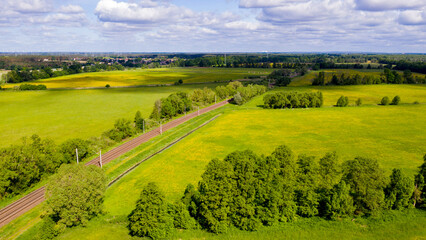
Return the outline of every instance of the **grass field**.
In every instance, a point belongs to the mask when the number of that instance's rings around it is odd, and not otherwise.
[[[255,69],[233,68],[157,68],[155,69],[142,69],[119,71],[104,72],[84,73],[40,80],[33,82],[35,84],[43,84],[47,86],[47,88],[76,88],[99,87],[104,87],[108,83],[111,87],[124,86],[154,85],[165,84],[172,84],[180,79],[182,79],[184,83],[200,83],[209,82],[226,81],[246,78],[248,76],[268,75],[273,69]],[[12,87],[20,84],[10,84],[5,87]]]
[[[16,92],[10,91],[0,92],[0,126],[1,132],[0,145],[7,145],[13,143],[17,143],[21,137],[34,134],[38,134],[42,137],[48,137],[60,142],[70,138],[79,137],[84,139],[94,136],[98,136],[104,131],[112,127],[116,119],[125,117],[133,119],[135,112],[141,110],[143,117],[148,117],[152,110],[153,105],[156,100],[178,91],[189,91],[195,88],[205,87],[198,85],[184,85],[182,86],[107,89],[75,90],[35,91]],[[218,84],[209,84],[204,86],[214,87]]]
[[[132,239],[128,236],[126,217],[134,207],[142,187],[147,183],[152,181],[156,182],[166,195],[169,201],[173,201],[181,197],[184,189],[188,183],[197,184],[206,165],[212,158],[222,158],[231,152],[237,150],[251,149],[258,154],[270,154],[277,145],[286,144],[298,155],[304,153],[320,157],[327,151],[336,151],[341,161],[351,159],[357,156],[365,156],[377,159],[388,175],[392,168],[401,168],[411,176],[422,162],[422,157],[426,152],[426,130],[424,122],[426,118],[426,87],[422,85],[380,85],[313,87],[299,82],[291,87],[275,89],[274,91],[290,90],[299,91],[322,91],[325,99],[325,107],[316,109],[270,110],[262,109],[262,95],[242,106],[227,106],[201,117],[206,119],[218,113],[223,113],[218,119],[197,131],[172,147],[141,165],[107,190],[105,200],[106,214],[90,221],[88,226],[67,230],[59,239]],[[422,239],[426,237],[426,211],[409,210],[403,213],[389,213],[381,219],[361,219],[333,222],[315,218],[311,219],[302,219],[294,223],[268,228],[263,228],[253,233],[233,230],[224,235],[214,235],[198,230],[176,232],[173,238],[179,239],[274,239],[278,238],[321,239],[335,238],[350,239]],[[159,89],[174,91],[171,86],[162,88],[147,88],[65,91],[44,91],[53,94],[57,92],[57,99],[66,99],[58,107],[66,103],[73,108],[73,92],[78,95],[80,107],[89,105],[91,101],[98,102],[92,106],[92,110],[108,102],[108,108],[102,108],[93,115],[107,114],[110,108],[133,108],[119,116],[127,114],[131,118],[136,110],[142,110],[147,115],[151,110],[153,101],[148,104],[147,111],[135,101],[151,101],[150,96],[166,94]],[[108,165],[105,170],[109,177],[116,176],[119,172],[179,135],[188,129],[181,127],[140,147]],[[0,230],[11,235],[15,229],[20,229],[18,235],[23,232],[19,239],[32,239],[39,226],[36,219],[41,210],[33,210],[16,221]],[[357,98],[362,98],[364,105],[360,107],[337,108],[331,107],[341,95],[348,96],[352,105]],[[398,106],[378,106],[377,104],[383,96],[392,97],[399,94],[402,104]],[[28,92],[35,95],[26,99],[24,92],[22,96],[9,97],[9,101],[22,98],[21,106],[31,98],[35,102],[42,98],[43,92]],[[50,98],[46,97],[46,103],[42,101],[32,107],[46,104]],[[107,128],[111,127],[113,122],[118,117],[113,117]],[[83,97],[86,91],[90,92],[90,97]],[[46,109],[56,109],[54,103]],[[422,104],[412,104],[415,100]],[[84,114],[91,114],[88,109]],[[205,120],[199,119],[197,124]],[[183,86],[188,89],[193,86]]]
[[[213,158],[222,158],[234,150],[250,149],[259,154],[270,154],[277,145],[286,144],[298,155],[304,153],[320,157],[327,151],[336,151],[341,161],[360,156],[365,156],[377,159],[388,175],[394,167],[401,168],[408,174],[413,174],[422,162],[422,157],[426,150],[426,131],[423,120],[426,116],[426,105],[372,106],[341,108],[302,109],[286,110],[268,110],[260,109],[250,104],[242,107],[228,106],[221,110],[225,113],[212,123],[204,127],[159,155],[141,165],[107,190],[105,202],[106,215],[91,221],[88,227],[69,230],[59,239],[128,239],[126,225],[126,217],[134,207],[142,186],[151,181],[155,181],[165,193],[169,201],[178,200],[188,182],[196,185],[207,163]],[[225,235],[212,235],[202,231],[186,231],[177,233],[176,238],[237,239],[253,239],[266,238],[273,239],[287,233],[290,238],[306,238],[322,239],[328,237],[350,239],[402,238],[413,237],[426,237],[425,226],[426,212],[417,210],[395,216],[387,223],[360,219],[355,222],[329,222],[318,219],[309,219],[275,228],[266,228],[254,233],[243,232],[235,230]]]

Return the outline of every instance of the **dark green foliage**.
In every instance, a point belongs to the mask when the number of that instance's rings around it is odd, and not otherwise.
[[[333,187],[326,199],[325,203],[325,207],[324,216],[329,219],[336,219],[345,217],[350,216],[354,213],[355,209],[353,203],[353,199],[351,193],[350,185],[348,185],[342,180],[337,184]]]
[[[320,182],[319,180],[319,184],[320,188],[327,189],[331,189],[334,185],[338,183],[340,179],[340,166],[338,162],[338,158],[336,152],[331,152],[333,153],[326,153],[324,157],[319,160],[319,169],[318,167]]]
[[[349,103],[348,97],[344,96],[341,96],[338,100],[336,104],[337,107],[347,107]]]
[[[318,180],[319,180],[317,163],[314,157],[300,155],[297,161],[298,166],[297,177],[297,187],[295,191],[295,197],[297,205],[297,212],[299,216],[306,217],[310,217],[314,216],[318,214],[319,196],[316,191],[318,187]]]
[[[34,135],[29,139],[23,137],[21,145],[13,145],[6,148],[0,149],[0,199],[16,194],[20,193],[39,181],[42,177],[54,173],[61,163],[62,156],[61,155],[53,141],[48,139],[41,139],[38,135]]]
[[[282,69],[278,70],[274,70],[269,76],[268,74],[268,79],[270,79],[274,81],[276,86],[286,86],[291,82],[291,78],[290,77],[291,71],[287,69]]]
[[[178,201],[173,204],[169,204],[168,207],[168,213],[173,219],[173,224],[175,228],[180,229],[192,229],[196,228],[196,224],[197,224],[196,220],[192,217],[191,216],[186,205],[182,202]]]
[[[417,207],[426,207],[426,153],[423,157],[424,162],[423,163],[419,168],[419,172],[415,176],[415,189],[413,197],[414,197],[414,205]]]
[[[135,133],[134,129],[131,125],[131,121],[127,119],[122,118],[115,121],[114,128],[104,133],[106,136],[115,141],[118,142],[126,138],[131,136]]]
[[[170,233],[173,227],[173,218],[168,213],[168,207],[164,195],[158,188],[155,183],[148,183],[142,190],[140,197],[136,204],[136,208],[132,211],[128,217],[130,234],[134,236],[145,237],[149,237],[153,239],[162,239],[167,237]]]
[[[45,196],[46,200],[44,205],[45,211],[44,215],[50,218],[58,224],[68,227],[80,225],[86,225],[90,219],[102,212],[103,199],[107,184],[107,179],[105,174],[102,169],[95,166],[85,166],[81,164],[73,164],[71,165],[63,165],[59,168],[58,173],[52,176],[46,186],[46,191]]]
[[[322,70],[322,72],[319,72],[318,76],[314,78],[314,79],[312,83],[312,85],[316,85],[323,86],[325,85],[325,74]]]
[[[79,160],[81,161],[82,160],[90,155],[89,148],[90,141],[85,140],[77,138],[76,138],[74,139],[70,139],[66,141],[60,145],[60,151],[63,155],[63,163],[68,163],[75,162],[77,161],[76,156],[76,149],[78,149]]]
[[[45,90],[48,88],[45,85],[41,84],[37,85],[27,84],[22,84],[19,86],[19,90],[23,91],[30,90]]]
[[[280,109],[283,108],[294,108],[321,107],[323,104],[323,96],[321,92],[313,93],[308,93],[286,92],[278,92],[265,95],[263,99],[264,103],[264,108]]]
[[[141,113],[140,111],[137,111],[135,115],[134,121],[135,125],[136,126],[134,127],[140,131],[144,130],[144,121],[146,121],[142,118]]]
[[[207,165],[206,171],[202,174],[202,179],[199,183],[200,201],[199,209],[200,219],[200,224],[206,229],[212,232],[217,233],[226,232],[231,223],[230,215],[231,213],[231,206],[233,199],[233,194],[235,181],[232,179],[233,173],[232,166],[230,163],[214,159]]]
[[[385,178],[383,171],[379,166],[377,161],[372,159],[358,157],[353,160],[346,161],[343,166],[343,179],[351,188],[351,194],[354,199],[354,204],[358,213],[362,213],[367,214],[382,209],[384,206],[384,196]]]
[[[357,106],[363,105],[362,104],[362,99],[360,98],[358,98],[356,102],[355,102]]]
[[[388,97],[386,96],[384,97],[383,97],[380,103],[382,105],[389,105],[390,101]]]
[[[413,181],[408,177],[404,175],[400,169],[393,169],[392,173],[390,177],[390,181],[385,190],[385,195],[387,207],[390,209],[396,209],[398,210],[409,207],[410,203],[410,199],[413,193],[414,187]]]
[[[110,85],[108,84],[105,85],[106,88],[110,88]]]
[[[256,211],[255,201],[257,180],[255,177],[255,171],[257,168],[258,157],[251,151],[247,151],[239,152],[239,151],[232,153],[225,157],[224,161],[230,163],[233,167],[233,174],[232,178],[235,182],[233,192],[232,201],[230,205],[231,210],[230,217],[233,225],[242,230],[248,230],[252,231],[257,229],[261,224],[256,215]]]
[[[400,98],[398,95],[396,96],[392,99],[391,105],[398,105],[399,104],[401,99]]]

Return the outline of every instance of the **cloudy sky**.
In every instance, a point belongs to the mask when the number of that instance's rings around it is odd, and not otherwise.
[[[264,51],[275,52],[316,52],[339,51],[364,52],[417,52],[426,53],[426,0],[0,0],[0,52],[23,52],[76,51],[103,52],[107,51],[126,52],[258,52]]]

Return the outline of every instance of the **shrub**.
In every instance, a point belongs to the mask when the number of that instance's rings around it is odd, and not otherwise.
[[[383,97],[380,104],[383,105],[389,105],[390,100],[389,99],[386,95],[385,97]]]
[[[357,107],[358,106],[362,105],[362,99],[360,98],[358,98],[356,102]]]
[[[349,102],[348,97],[344,96],[341,96],[338,100],[336,104],[337,107],[344,107],[348,106]]]
[[[238,91],[234,96],[233,100],[235,104],[240,105],[244,104],[243,103],[243,100],[240,93]]]
[[[391,105],[398,105],[400,102],[400,98],[398,95],[396,96],[392,99]]]
[[[46,86],[42,84],[38,85],[26,84],[21,84],[18,88],[18,90],[24,91],[29,90],[46,90],[47,88]]]
[[[106,88],[110,88],[110,85],[108,84],[105,85]]]

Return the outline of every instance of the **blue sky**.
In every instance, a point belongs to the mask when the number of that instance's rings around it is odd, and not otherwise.
[[[320,52],[337,51],[360,52],[413,52],[426,53],[426,0],[213,0],[32,0],[0,0],[0,52],[16,52],[80,51],[101,52],[109,51],[122,52],[228,52]]]

